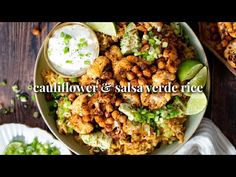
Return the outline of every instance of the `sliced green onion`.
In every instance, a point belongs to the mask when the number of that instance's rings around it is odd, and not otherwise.
[[[16,93],[19,93],[20,92],[19,87],[18,85],[13,85],[12,87],[12,91]]]
[[[90,65],[90,61],[89,60],[85,60],[84,63],[86,65]]]
[[[7,84],[7,80],[4,80],[0,82],[0,86],[6,86]]]
[[[25,94],[21,94],[19,98],[21,102],[27,102],[28,100],[28,96]]]
[[[168,43],[167,42],[163,42],[162,44],[162,48],[167,48],[168,47]]]
[[[65,47],[64,50],[64,54],[68,53],[69,51],[69,47]]]
[[[33,90],[33,86],[32,85],[28,85],[27,88],[30,92],[31,91]]]
[[[144,36],[143,34],[143,38],[144,40],[148,40],[149,38],[149,36],[145,34]]]

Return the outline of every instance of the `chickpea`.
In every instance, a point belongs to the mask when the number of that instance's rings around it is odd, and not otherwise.
[[[135,78],[135,74],[133,72],[129,71],[127,73],[127,79],[130,81],[134,79]]]
[[[103,118],[100,116],[96,116],[94,117],[96,122],[98,123],[103,121]]]
[[[138,80],[136,79],[132,79],[134,80],[131,80],[130,84],[133,86],[138,86],[139,84],[138,85]]]
[[[105,127],[106,125],[104,120],[98,123],[100,127]]]
[[[177,78],[176,77],[175,74],[171,73],[169,77],[170,80],[173,81]]]
[[[109,84],[114,87],[116,83],[117,82],[113,79],[110,79],[106,82]]]
[[[116,100],[115,105],[117,107],[119,107],[122,102],[122,98],[121,100],[120,98]]]
[[[69,101],[73,102],[75,100],[76,96],[74,93],[70,93],[68,96]]]
[[[149,69],[145,69],[144,71],[143,69],[143,75],[147,77],[151,77],[152,75],[151,71]]]
[[[148,64],[147,64],[144,62],[138,62],[137,65],[141,68],[139,69],[144,70],[148,68]]]
[[[119,117],[119,112],[116,110],[111,113],[113,114],[111,114],[114,119],[117,119],[118,115]]]
[[[110,113],[111,112],[113,111],[113,106],[111,104],[107,104],[105,107],[106,111]]]
[[[136,65],[132,67],[131,71],[136,74],[140,72],[139,67]]]
[[[164,69],[166,66],[164,62],[165,61],[158,61],[158,68],[160,69]]]
[[[138,78],[139,77],[143,77],[141,76],[143,75],[141,71],[137,73]]]
[[[128,86],[128,82],[124,79],[123,78],[120,82],[120,85],[123,86]]]
[[[138,84],[142,86],[147,84],[147,80],[146,82],[145,78],[141,77],[138,79]]]
[[[167,68],[169,72],[175,74],[177,72],[177,68],[174,68],[176,67],[169,65],[171,66],[167,66],[169,67]]]
[[[105,129],[107,132],[111,132],[113,130],[113,126],[111,124],[107,124],[106,126],[105,124]]]
[[[84,122],[90,122],[91,121],[90,116],[83,116],[82,119]]]
[[[127,117],[124,115],[119,115],[117,119],[122,123],[125,123],[127,121]]]
[[[108,124],[113,124],[114,123],[114,119],[111,117],[110,117],[106,119],[105,123]]]
[[[157,67],[156,66],[152,66],[150,69],[152,74],[156,73],[157,71]]]
[[[153,81],[152,82],[152,78],[151,78],[147,80],[147,83],[150,85],[152,85]]]
[[[105,116],[106,118],[110,117],[110,113],[109,112],[105,112]]]
[[[85,108],[83,108],[81,114],[84,116],[86,116],[90,114],[90,113],[87,107]]]

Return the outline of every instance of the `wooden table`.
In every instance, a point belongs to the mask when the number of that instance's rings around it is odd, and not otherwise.
[[[56,22],[44,23],[30,23],[32,22],[22,23],[19,22],[5,23],[0,22],[0,39],[1,43],[0,48],[0,81],[7,78],[8,84],[6,87],[0,87],[0,103],[2,102],[6,106],[10,105],[10,100],[15,97],[11,87],[18,79],[21,90],[27,91],[27,87],[33,80],[33,73],[36,56],[45,37],[55,23]],[[231,74],[223,64],[219,62],[217,58],[206,49],[205,49],[210,66],[211,80],[211,93],[208,107],[205,116],[211,119],[216,124],[236,147],[236,77]],[[30,101],[28,106],[26,109],[23,103],[16,101],[14,108],[15,110],[13,114],[2,116],[0,116],[0,124],[13,122],[26,124],[32,127],[39,127],[48,130],[48,129],[42,118],[33,118],[32,114],[37,108],[34,102]],[[40,25],[42,28],[42,32],[40,36],[34,36],[31,32],[34,27]],[[190,23],[190,26],[197,32],[197,24]]]

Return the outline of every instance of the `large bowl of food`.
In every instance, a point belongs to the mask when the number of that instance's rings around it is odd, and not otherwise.
[[[205,112],[210,88],[210,79],[207,58],[200,42],[189,26],[183,22],[108,22],[85,22],[82,26],[86,25],[85,29],[65,25],[59,30],[55,27],[50,34],[50,39],[45,40],[38,54],[35,66],[34,81],[35,86],[60,86],[80,86],[78,91],[63,92],[65,91],[52,92],[41,89],[44,93],[36,92],[36,99],[40,112],[45,122],[56,137],[67,145],[74,153],[79,154],[137,155],[142,154],[173,154],[191,137],[199,125]],[[146,86],[159,88],[170,84],[175,87],[175,91],[154,92],[148,90]],[[201,86],[203,93],[192,93],[195,91],[182,89],[184,85]],[[49,59],[60,69],[60,73],[54,71],[48,64]],[[109,91],[100,89],[105,85],[109,85]],[[96,39],[91,37],[90,30],[96,33]],[[89,86],[98,88],[98,90],[86,90]],[[68,72],[74,76],[65,76]],[[99,47],[95,47],[98,40]],[[96,57],[98,49],[100,54]],[[45,46],[51,49],[45,50]],[[130,91],[125,88],[132,88]]]

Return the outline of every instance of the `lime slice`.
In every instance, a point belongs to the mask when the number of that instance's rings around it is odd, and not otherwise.
[[[186,114],[187,115],[192,115],[200,113],[207,105],[207,99],[204,93],[203,92],[201,93],[195,93],[191,94],[191,96],[187,103]]]
[[[195,76],[194,78],[190,80],[189,84],[192,86],[202,86],[204,87],[207,81],[207,72],[208,74],[207,68],[205,65]]]
[[[116,27],[115,23],[111,22],[86,22],[86,24],[90,27],[95,31],[96,31],[112,36],[116,36],[117,34]]]
[[[195,60],[187,60],[182,63],[181,64],[178,69],[178,77],[181,82],[183,82],[183,81],[192,79],[200,70],[203,66],[199,61]]]

